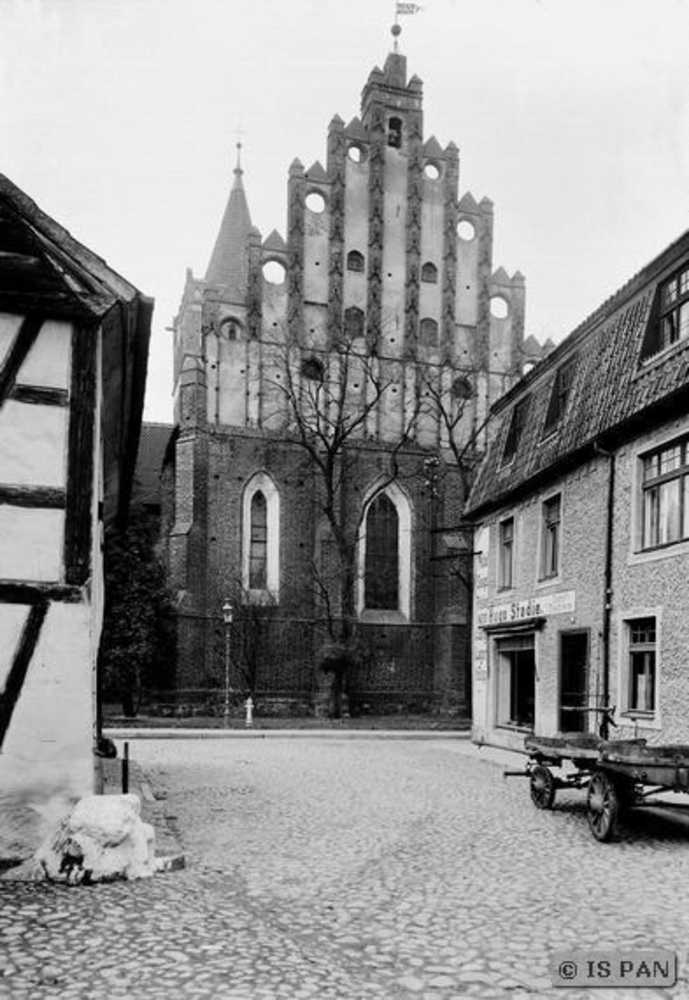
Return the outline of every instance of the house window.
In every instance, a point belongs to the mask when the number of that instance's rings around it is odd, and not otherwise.
[[[419,331],[419,342],[422,347],[431,348],[437,347],[438,341],[438,324],[434,319],[428,318],[424,318],[420,320]]]
[[[657,678],[657,639],[656,618],[651,616],[629,620],[625,623],[627,632],[627,653],[628,657],[626,710],[630,713],[646,715],[652,714],[655,710]]]
[[[545,421],[544,432],[548,433],[553,430],[564,414],[571,389],[575,368],[575,359],[571,358],[557,369]]]
[[[348,307],[344,313],[344,325],[345,339],[349,342],[364,336],[365,331],[364,320],[364,314],[362,310],[356,307]]]
[[[364,272],[364,258],[363,254],[355,250],[351,250],[347,256],[347,268],[349,271],[360,272]]]
[[[245,600],[263,602],[269,599],[276,600],[278,596],[280,568],[279,561],[280,537],[280,498],[277,488],[271,478],[265,473],[257,473],[248,482],[244,491],[242,511],[242,586]]]
[[[399,560],[398,543],[399,521],[394,503],[383,493],[372,502],[368,511],[366,521],[365,599],[366,608],[374,609],[397,610],[399,601]]]
[[[689,435],[642,457],[642,548],[647,549],[668,545],[689,537]]]
[[[532,633],[496,640],[497,668],[497,724],[500,726],[532,729],[535,721],[535,658],[534,637]]]
[[[647,331],[642,350],[642,360],[649,358],[682,339],[689,337],[689,266],[685,266],[682,270],[660,286],[654,312]]]
[[[498,575],[498,588],[502,590],[512,588],[514,584],[514,518],[510,517],[499,524]]]
[[[436,266],[431,262],[427,262],[423,264],[421,271],[421,281],[424,282],[437,284],[438,274]]]
[[[558,576],[560,567],[561,527],[561,496],[557,495],[547,500],[542,506],[542,535],[541,566],[540,579],[547,579]]]
[[[402,120],[398,117],[391,117],[388,121],[387,144],[389,147],[401,149],[402,141]]]
[[[525,424],[528,411],[528,397],[518,402],[514,407],[508,432],[504,447],[502,459],[503,463],[510,461],[514,456],[521,438]]]
[[[374,492],[373,497],[366,507],[359,542],[359,582],[357,604],[360,613],[377,612],[397,612],[409,617],[411,608],[411,509],[405,493],[393,483],[382,492]]]

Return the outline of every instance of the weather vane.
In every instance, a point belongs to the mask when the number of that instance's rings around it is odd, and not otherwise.
[[[402,29],[398,22],[400,16],[415,14],[423,9],[419,4],[412,2],[406,2],[406,0],[396,0],[395,7],[395,19],[391,31],[394,38],[394,51],[398,53],[398,39]]]

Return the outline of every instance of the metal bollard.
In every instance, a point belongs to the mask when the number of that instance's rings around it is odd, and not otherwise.
[[[247,728],[251,728],[253,724],[253,712],[254,704],[250,695],[246,700],[245,705],[246,710],[245,727]]]
[[[128,794],[129,786],[129,744],[126,740],[124,743],[124,753],[122,761],[122,794]]]

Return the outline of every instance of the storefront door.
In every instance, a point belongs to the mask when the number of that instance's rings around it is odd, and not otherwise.
[[[562,632],[560,638],[559,688],[560,692],[559,717],[559,730],[565,732],[582,732],[587,730],[587,712],[581,711],[587,707],[588,699],[589,649],[589,637],[586,631]]]

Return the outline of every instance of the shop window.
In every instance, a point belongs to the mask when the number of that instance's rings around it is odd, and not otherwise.
[[[642,549],[649,549],[672,544],[689,537],[689,436],[677,440],[642,457]]]
[[[561,527],[561,495],[555,495],[542,504],[542,524],[540,579],[546,579],[557,577],[560,571]]]
[[[355,250],[351,250],[347,256],[347,270],[355,272],[364,272],[365,263],[363,254]]]
[[[419,329],[419,345],[426,348],[435,348],[438,344],[438,324],[433,318],[424,318],[420,320]]]
[[[626,712],[632,714],[642,716],[651,716],[655,713],[657,680],[657,628],[655,615],[641,618],[630,619],[625,622],[627,645]]]
[[[514,518],[510,517],[499,523],[498,562],[498,588],[502,590],[512,588],[514,584]]]
[[[528,412],[528,397],[519,401],[513,409],[510,424],[503,451],[502,459],[503,463],[509,462],[514,456],[516,452],[522,436]]]
[[[641,361],[645,360],[676,343],[689,337],[689,266],[685,266],[682,270],[660,285],[652,314],[642,348]]]
[[[279,591],[279,546],[280,512],[279,493],[271,478],[264,473],[258,473],[251,478],[245,489],[243,500],[242,563],[242,582],[246,601],[276,599]]]
[[[497,663],[497,725],[533,729],[535,718],[535,654],[533,634],[528,634],[495,640]]]
[[[438,272],[436,266],[431,262],[427,262],[423,264],[421,271],[421,281],[423,282],[437,284],[438,278]]]
[[[570,394],[575,368],[575,359],[571,358],[557,369],[544,425],[544,433],[548,434],[555,428],[564,415]]]

